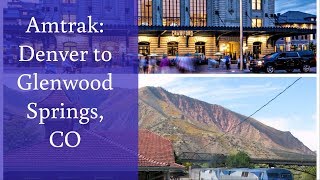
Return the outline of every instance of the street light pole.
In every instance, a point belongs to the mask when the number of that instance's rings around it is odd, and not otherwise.
[[[243,68],[243,7],[242,3],[243,4],[242,0],[240,0],[240,69],[242,72]]]

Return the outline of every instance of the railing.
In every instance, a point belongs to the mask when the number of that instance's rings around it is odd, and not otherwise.
[[[205,18],[190,18],[190,26],[194,26],[201,27],[207,26],[207,19]]]
[[[180,26],[180,17],[163,17],[163,26]]]
[[[141,26],[152,26],[152,19],[154,18],[147,16],[138,16],[138,25]]]
[[[226,162],[227,155],[221,154],[202,153],[188,152],[182,152],[178,157],[178,159],[182,162],[214,162],[222,164]],[[310,159],[265,159],[253,158],[249,160],[251,161],[250,162],[254,164],[264,164],[283,165],[290,165],[309,166],[316,166],[316,160],[314,159],[315,160],[308,158]]]

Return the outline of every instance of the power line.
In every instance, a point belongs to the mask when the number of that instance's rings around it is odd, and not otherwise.
[[[229,132],[242,124],[247,121],[253,116],[259,112],[264,108],[274,101],[280,96],[283,94],[295,84],[300,80],[303,78],[301,77],[297,79],[274,97],[258,109],[250,115],[247,117],[242,121],[240,121],[240,123],[236,125],[227,131],[223,134],[217,137],[214,141],[219,139],[223,137],[229,133]],[[155,125],[148,127],[148,129],[152,129],[168,121],[169,120],[168,116],[166,119],[160,122],[155,124]],[[212,144],[212,142],[211,142],[195,151],[194,153],[198,152],[202,149]]]
[[[282,91],[275,96],[275,97],[270,100],[265,104],[258,109],[253,113],[247,117],[242,121],[240,121],[240,123],[236,125],[221,135],[217,137],[214,141],[219,139],[223,137],[229,133],[229,132],[237,127],[247,121],[254,115],[260,111],[271,103],[284,93],[300,80],[303,78],[301,77],[297,79],[292,83],[288,86]],[[199,152],[202,148],[203,149],[208,146],[212,144],[212,141],[210,142],[206,145],[200,148],[193,153],[195,153]]]

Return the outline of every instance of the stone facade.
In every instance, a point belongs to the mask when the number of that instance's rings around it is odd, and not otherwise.
[[[236,0],[206,0],[207,26],[239,26],[240,20],[240,1]],[[247,27],[252,27],[252,19],[257,18],[262,19],[262,26],[265,27],[275,26],[275,21],[272,14],[276,13],[275,12],[275,0],[261,0],[261,10],[252,10],[252,0],[243,0],[243,25]],[[190,0],[180,0],[180,10],[181,26],[190,26],[190,13],[187,11],[190,10]],[[155,11],[153,11],[153,25],[162,25],[162,20],[161,20],[163,9],[162,4],[162,0],[152,0],[152,6]]]
[[[139,43],[146,44],[150,44],[148,54],[168,54],[168,42],[174,42],[178,43],[178,55],[183,55],[189,53],[193,53],[197,52],[196,47],[195,48],[197,42],[201,42],[205,44],[205,55],[208,57],[213,57],[216,52],[220,52],[231,55],[234,59],[238,58],[240,51],[240,41],[239,36],[225,34],[219,37],[215,35],[200,35],[195,30],[190,37],[180,36],[176,37],[169,35],[161,35],[161,38],[155,37],[150,35],[142,34],[139,37]],[[236,0],[207,0],[205,12],[206,16],[206,26],[213,27],[227,26],[236,27],[240,27],[240,1]],[[256,27],[254,23],[255,19],[259,19],[261,23],[258,27],[275,27],[275,0],[243,0],[243,27]],[[274,52],[275,48],[267,45],[267,40],[269,36],[265,35],[257,35],[257,36],[244,37],[244,53],[248,53],[252,54],[255,53],[254,43],[259,45],[259,52],[255,54],[257,57]],[[191,8],[190,5],[192,0],[180,0],[180,26],[185,27],[192,27],[190,13]],[[164,26],[161,17],[163,17],[163,0],[149,0],[148,3],[152,3],[153,12],[152,14],[153,22],[152,26],[159,26]],[[261,2],[258,9],[253,7],[253,2]],[[146,55],[144,51],[138,51],[142,54]],[[151,26],[148,24],[140,24],[144,26]],[[142,3],[147,1],[141,0]],[[199,0],[198,3],[203,2]]]

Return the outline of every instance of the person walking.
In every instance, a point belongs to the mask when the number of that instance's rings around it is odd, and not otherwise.
[[[149,57],[147,55],[144,60],[143,62],[142,60],[143,72],[144,74],[148,74],[149,61]]]
[[[169,60],[167,56],[168,55],[163,55],[163,57],[160,63],[160,67],[161,71],[162,74],[170,72],[169,71],[170,61]]]
[[[154,74],[155,72],[157,61],[154,56],[151,56],[151,59],[149,61],[149,74]]]
[[[225,60],[226,68],[228,70],[232,69],[230,67],[231,62],[230,61],[230,56],[226,55],[228,56],[225,56],[226,62]]]

